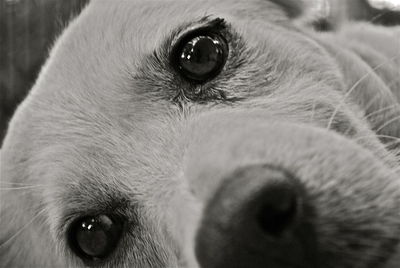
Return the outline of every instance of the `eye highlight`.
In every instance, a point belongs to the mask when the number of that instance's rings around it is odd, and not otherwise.
[[[104,259],[114,251],[121,236],[122,230],[122,223],[118,220],[106,215],[98,215],[96,216],[89,216],[78,219],[72,224],[68,231],[68,238],[69,244],[74,253],[86,261],[94,261]]]
[[[222,70],[227,60],[229,51],[228,42],[220,32],[212,28],[206,28],[193,31],[183,36],[173,48],[171,62],[173,66],[182,77],[192,82],[199,83],[203,83],[216,77]],[[219,20],[218,23],[222,23]]]

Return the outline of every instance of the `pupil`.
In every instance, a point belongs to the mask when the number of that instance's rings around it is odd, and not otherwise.
[[[221,68],[223,59],[223,54],[222,45],[220,41],[209,36],[198,36],[189,41],[184,47],[180,59],[180,67],[186,74],[189,78],[197,80],[203,80],[208,77],[212,73],[217,71]]]
[[[108,250],[109,246],[109,231],[113,225],[112,221],[106,216],[102,215],[102,216],[87,219],[81,222],[80,227],[77,234],[77,241],[79,246],[84,253],[92,257],[100,257],[106,254]]]

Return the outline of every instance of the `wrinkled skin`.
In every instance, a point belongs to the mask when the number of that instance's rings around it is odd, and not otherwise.
[[[400,91],[398,50],[400,29],[375,27],[365,24],[349,25],[335,33],[315,33],[302,27],[298,1],[186,1],[97,1],[92,2],[58,39],[35,85],[12,119],[1,153],[1,191],[0,262],[8,267],[81,267],[87,265],[68,247],[66,231],[73,220],[84,215],[117,213],[125,219],[125,229],[116,249],[110,256],[95,265],[107,267],[246,267],[268,266],[272,267],[395,268],[400,264],[400,167],[398,158],[400,131]],[[229,57],[221,74],[200,86],[189,83],[171,66],[169,59],[171,48],[180,34],[216,18],[224,18],[229,36]],[[265,184],[274,176],[294,179],[294,192],[304,206],[288,235],[280,238],[259,238],[250,225],[244,237],[238,232],[237,241],[224,232],[226,225],[234,231],[250,217],[252,194],[251,182]],[[266,253],[253,256],[242,253],[264,239],[268,242],[260,246]],[[237,215],[235,208],[247,208]],[[230,201],[230,206],[219,205]]]

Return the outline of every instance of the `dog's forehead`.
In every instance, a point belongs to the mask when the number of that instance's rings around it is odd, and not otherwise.
[[[101,102],[103,97],[108,99],[107,107],[118,107],[119,104],[113,105],[113,98],[126,100],[136,93],[133,83],[138,74],[138,70],[148,62],[146,59],[166,45],[166,41],[189,24],[194,23],[215,12],[209,12],[207,7],[197,8],[195,4],[187,1],[94,1],[84,11],[78,19],[74,21],[57,42],[43,71],[33,90],[38,98],[51,98],[54,102],[61,101],[67,96],[82,100],[93,100],[92,94],[96,94],[96,98]],[[157,70],[148,70],[154,73]]]
[[[69,141],[74,136],[74,142],[81,144],[81,137],[75,133],[85,133],[87,137],[101,136],[105,139],[110,136],[122,135],[112,130],[122,130],[125,125],[137,141],[148,130],[152,133],[161,133],[148,128],[163,126],[162,122],[170,122],[170,117],[179,121],[178,107],[171,102],[171,98],[162,98],[169,89],[167,81],[172,81],[170,72],[164,68],[168,63],[167,57],[163,58],[161,66],[158,62],[147,61],[150,57],[169,44],[167,40],[180,29],[209,17],[226,19],[228,23],[249,24],[242,21],[238,23],[235,16],[237,12],[245,18],[240,1],[228,0],[215,4],[211,1],[98,1],[91,3],[64,33],[58,41],[33,90],[25,104],[26,108],[24,112],[33,124],[42,125],[49,125],[53,127],[36,131],[37,136],[48,140],[64,138]],[[268,49],[273,49],[276,55],[267,54],[279,61],[284,61],[282,68],[288,67],[290,55],[280,56],[283,50],[293,53],[288,45],[281,45],[284,38],[278,36],[269,44]],[[282,13],[278,7],[268,1],[253,1],[271,5],[268,14]],[[174,80],[169,85],[173,84],[174,90],[182,86]],[[281,31],[276,29],[267,34],[271,36]],[[256,9],[257,5],[245,5],[251,9]],[[258,46],[257,51],[267,46]],[[274,15],[269,18],[274,23]],[[242,28],[239,34],[245,34]],[[263,71],[257,70],[264,77]],[[172,133],[171,129],[164,133]],[[318,71],[322,68],[319,63]],[[150,74],[153,78],[147,79]],[[144,72],[142,68],[147,68]],[[139,140],[136,145],[140,145]]]
[[[57,42],[43,71],[34,89],[37,99],[50,99],[54,102],[62,102],[67,105],[77,102],[88,102],[88,106],[96,98],[96,105],[103,103],[103,109],[122,107],[121,102],[138,96],[137,91],[142,87],[135,86],[134,82],[138,81],[137,76],[143,77],[150,73],[163,76],[165,72],[164,66],[156,70],[153,66],[159,67],[158,63],[147,61],[148,57],[171,45],[170,39],[178,36],[179,31],[184,31],[187,27],[192,26],[208,17],[224,19],[235,28],[246,27],[238,31],[245,34],[249,27],[248,23],[236,21],[236,16],[247,18],[242,14],[245,10],[240,10],[241,3],[237,1],[226,1],[215,5],[210,1],[137,1],[93,1],[84,11],[78,19],[74,21]],[[264,1],[272,6],[268,13],[283,13],[276,5]],[[140,68],[147,65],[147,73],[138,73]],[[252,34],[253,38],[263,39],[257,34]],[[164,56],[162,63],[169,64]],[[67,102],[65,96],[74,100]]]
[[[234,24],[244,26],[244,21],[250,20],[255,24],[259,15],[264,24],[268,21],[273,22],[286,20],[282,10],[269,1],[252,1],[244,6],[241,1],[231,0],[225,0],[217,2],[211,1],[189,1],[185,0],[163,1],[136,1],[95,1],[91,3],[65,34],[66,38],[61,38],[60,42],[65,48],[65,52],[80,58],[85,58],[88,63],[92,54],[94,63],[106,62],[110,65],[116,62],[120,65],[129,64],[134,66],[140,64],[144,55],[154,52],[171,34],[207,17],[220,17]]]
[[[42,152],[47,148],[52,148],[56,145],[61,146],[58,150],[51,149],[45,153],[40,161],[52,163],[55,158],[63,158],[65,154],[75,159],[71,165],[62,165],[60,172],[76,173],[76,178],[91,167],[87,159],[110,159],[109,163],[96,163],[93,169],[97,171],[100,165],[112,171],[123,169],[109,167],[117,162],[130,167],[129,171],[136,174],[140,170],[144,173],[137,176],[144,178],[152,172],[170,170],[167,176],[172,176],[180,169],[170,163],[181,163],[181,145],[183,141],[182,120],[183,115],[177,106],[168,99],[159,97],[153,83],[138,83],[147,73],[138,76],[139,69],[145,65],[147,58],[160,48],[173,32],[180,28],[209,16],[222,17],[230,23],[235,20],[228,20],[240,7],[240,1],[228,1],[223,4],[213,6],[211,1],[199,3],[194,1],[94,1],[66,31],[57,43],[32,92],[25,104],[20,121],[24,120],[26,133],[35,133],[36,144],[28,145],[37,148],[31,149],[32,153]],[[155,70],[151,64],[147,64],[151,72],[161,79],[158,83],[164,85],[166,72],[162,67]],[[149,172],[145,169],[134,168],[141,166],[149,166]],[[169,86],[165,86],[158,91],[167,91]],[[154,158],[162,160],[154,164]],[[95,174],[88,177],[95,178],[100,174]],[[73,146],[72,150],[64,151]]]
[[[120,1],[95,1],[88,6],[79,19],[76,27],[72,27],[74,32],[78,35],[82,35],[89,37],[86,41],[99,42],[99,46],[111,43],[115,44],[120,43],[121,47],[125,43],[131,47],[131,53],[137,56],[151,52],[159,47],[160,43],[174,31],[208,16],[230,16],[232,10],[220,8],[222,4],[214,4],[209,1],[187,1],[183,0],[173,1]]]
[[[129,167],[129,171],[144,179],[152,172],[152,177],[172,176],[180,169],[172,163],[180,163],[182,136],[182,115],[175,104],[167,99],[157,98],[152,84],[144,86],[144,90],[137,86],[137,73],[148,57],[158,50],[174,31],[201,20],[207,16],[224,18],[230,23],[229,17],[240,10],[241,1],[226,1],[216,5],[211,1],[110,1],[97,1],[91,2],[78,19],[74,21],[57,42],[32,92],[21,111],[24,115],[19,120],[24,122],[25,137],[34,131],[36,143],[31,145],[34,149],[29,149],[37,161],[54,163],[54,159],[60,159],[61,167],[58,175],[65,178],[65,173],[80,181],[80,175],[92,169],[94,174],[88,174],[88,178],[108,177],[107,171],[114,172],[125,168],[113,167],[117,163]],[[164,71],[162,68],[153,72],[161,75]],[[68,155],[71,163],[63,159]],[[154,174],[162,170],[165,174]],[[154,164],[154,158],[161,160]],[[147,94],[138,94],[140,90]],[[100,161],[108,159],[107,163]],[[94,164],[93,159],[99,160]]]
[[[179,33],[207,17],[225,19],[249,44],[263,41],[262,30],[267,24],[284,23],[287,19],[282,8],[271,1],[259,1],[253,0],[249,3],[236,0],[226,0],[218,2],[210,1],[188,1],[184,0],[172,1],[101,1],[97,0],[90,3],[78,18],[70,26],[58,40],[33,90],[38,98],[50,99],[54,102],[65,102],[65,96],[75,99],[67,105],[77,100],[81,102],[97,100],[97,104],[106,103],[102,108],[121,107],[120,103],[133,95],[138,96],[134,83],[138,74],[138,69],[146,65],[151,67],[157,63],[147,61],[148,57],[171,44],[168,40],[179,35]],[[162,68],[157,69],[151,68],[147,72],[162,74],[166,71]],[[258,28],[257,33],[249,34],[254,28]],[[254,27],[253,23],[260,23],[262,27]],[[141,73],[142,77],[148,73]],[[167,61],[164,57],[163,62]]]

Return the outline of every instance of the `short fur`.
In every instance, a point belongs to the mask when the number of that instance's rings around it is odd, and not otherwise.
[[[400,164],[398,155],[400,142],[400,81],[399,28],[386,28],[364,24],[346,25],[334,33],[317,33],[300,25],[301,11],[297,1],[236,0],[212,1],[104,1],[98,0],[90,3],[57,41],[35,85],[12,119],[1,153],[1,184],[0,263],[6,267],[81,267],[85,265],[68,247],[66,237],[68,226],[75,218],[92,213],[119,212],[130,223],[115,252],[101,265],[105,267],[194,267],[198,266],[194,253],[195,237],[205,206],[224,176],[239,166],[261,163],[284,167],[298,178],[307,190],[317,213],[315,226],[319,242],[319,268],[396,268],[400,262]],[[172,44],[180,32],[214,18],[224,18],[232,35],[229,60],[220,75],[200,87],[187,83],[169,64],[168,57]],[[281,262],[276,267],[288,267]]]

